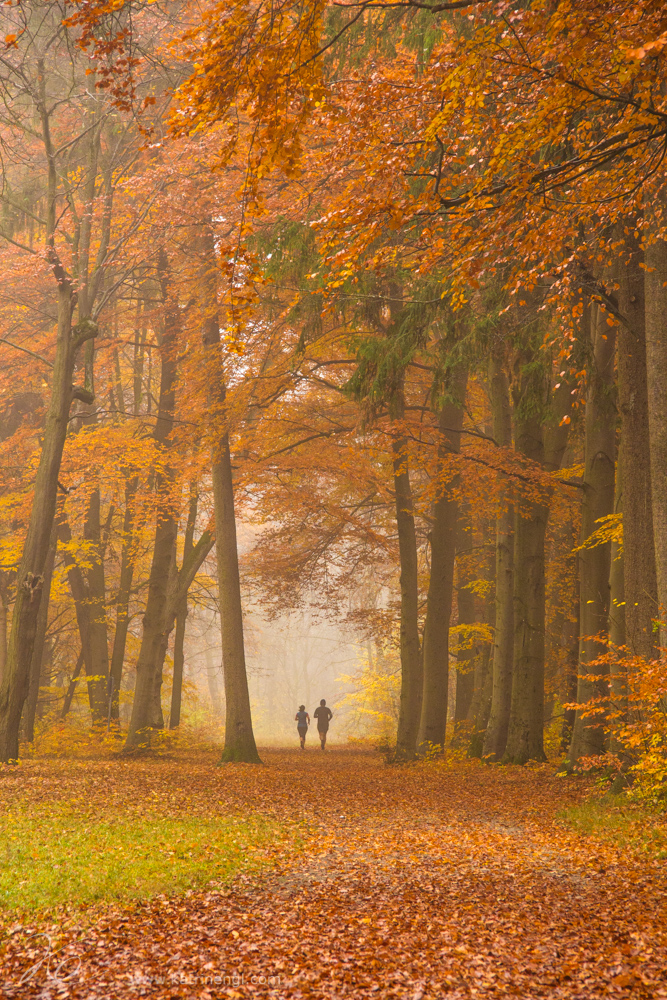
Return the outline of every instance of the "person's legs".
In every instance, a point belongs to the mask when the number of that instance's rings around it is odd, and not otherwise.
[[[327,731],[325,730],[318,730],[319,735],[321,744],[321,749],[324,750],[326,745]]]
[[[298,727],[298,731],[300,739],[300,748],[303,750],[305,747],[305,740],[307,732],[307,728],[302,727]]]

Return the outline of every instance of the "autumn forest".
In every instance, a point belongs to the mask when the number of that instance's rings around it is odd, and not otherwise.
[[[169,862],[133,861],[129,897],[109,867],[109,889],[66,889],[38,873],[16,900],[0,865],[0,912],[55,914],[57,907],[115,901],[96,929],[76,908],[51,933],[77,974],[38,972],[23,927],[10,941],[7,963],[36,996],[49,977],[79,997],[99,978],[109,996],[144,995],[161,969],[155,926],[164,897],[180,965],[200,983],[209,917],[256,977],[201,996],[660,997],[667,954],[656,858],[663,856],[667,737],[667,10],[659,0],[395,0],[11,0],[3,5],[0,58],[0,745],[2,810],[23,801],[26,839],[54,851],[38,801],[54,798],[64,869],[80,849],[73,800],[99,831],[109,823],[136,848],[144,829]],[[303,636],[283,651],[286,674],[276,673],[278,625],[297,621],[360,652],[352,669],[325,665],[333,696],[332,743],[299,751],[294,713],[326,696],[296,664]],[[131,982],[90,956],[120,935],[129,956],[145,934],[153,950]],[[575,880],[593,864],[611,882],[580,890],[577,932],[554,870]],[[207,707],[192,678],[206,626]],[[269,638],[275,644],[259,674],[251,650]],[[254,953],[264,947],[275,957],[269,974]],[[375,887],[376,913],[360,887],[369,878]],[[380,947],[401,925],[397,954]],[[422,908],[425,891],[451,899]],[[483,880],[498,890],[492,916]],[[321,920],[301,904],[310,891]],[[513,964],[513,934],[526,954]],[[324,788],[329,807],[310,810]]]

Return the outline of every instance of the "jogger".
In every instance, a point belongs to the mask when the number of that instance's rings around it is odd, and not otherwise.
[[[297,728],[300,739],[300,747],[303,751],[305,747],[305,741],[310,721],[310,716],[306,711],[304,705],[300,705],[295,717],[297,724]]]
[[[317,720],[317,726],[321,744],[321,750],[325,749],[327,734],[330,720],[333,714],[330,709],[326,706],[326,699],[321,699],[319,707],[314,711],[314,716]]]

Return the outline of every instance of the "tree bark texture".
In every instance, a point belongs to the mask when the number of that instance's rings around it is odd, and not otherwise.
[[[646,353],[644,253],[639,246],[632,225],[620,254],[617,273],[619,311],[624,319],[617,328],[618,405],[620,410],[622,446],[619,459],[623,492],[622,505],[623,511],[625,615],[626,640],[630,653],[650,659],[655,655],[655,638],[652,624],[657,615],[657,587],[652,508],[650,446]]]
[[[614,361],[615,343],[614,328],[607,325],[604,311],[594,306],[591,329],[593,362],[586,401],[585,434],[585,467],[582,512],[582,544],[596,529],[598,519],[610,515],[614,508],[616,413],[614,394]],[[591,715],[582,714],[593,700],[608,695],[608,682],[592,680],[592,676],[606,673],[602,666],[590,666],[591,662],[605,653],[609,614],[610,544],[605,544],[579,551],[580,605],[580,627],[581,631],[577,693],[577,707],[569,758],[572,765],[582,757],[604,752],[605,737],[604,732],[605,710],[603,705]]]
[[[459,454],[465,395],[467,383],[467,371],[461,370],[455,377],[450,400],[443,403],[439,418],[439,474],[447,477],[448,481],[439,486],[433,505],[433,519],[430,537],[431,545],[431,563],[423,641],[423,691],[419,743],[427,747],[443,747],[445,742],[447,720],[449,673],[449,633],[452,605],[458,510],[456,494],[460,480],[458,471],[452,472],[447,463],[448,456]]]

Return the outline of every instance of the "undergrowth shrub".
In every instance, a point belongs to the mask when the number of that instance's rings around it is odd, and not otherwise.
[[[117,724],[95,726],[87,725],[83,719],[74,718],[70,720],[48,720],[37,725],[33,743],[21,743],[20,756],[24,758],[113,758],[122,752],[125,740],[125,732],[120,730]],[[224,743],[224,728],[219,719],[212,716],[206,719],[184,720],[177,728],[152,731],[147,737],[146,748],[156,755],[165,755],[178,750],[219,751]]]
[[[667,650],[662,649],[655,659],[648,661],[641,657],[628,655],[626,649],[610,648],[609,652],[595,661],[593,665],[604,668],[604,673],[590,675],[608,691],[579,709],[583,717],[604,716],[610,749],[605,754],[583,758],[578,764],[583,771],[597,770],[601,777],[620,789],[629,786],[632,798],[667,807]]]

